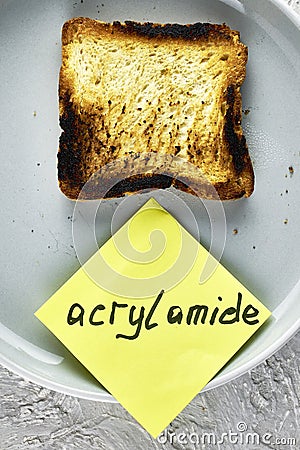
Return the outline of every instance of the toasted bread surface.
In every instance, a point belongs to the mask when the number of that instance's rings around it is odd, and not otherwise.
[[[240,88],[244,80],[247,60],[247,47],[239,41],[239,33],[224,25],[196,23],[191,25],[138,23],[130,22],[110,24],[86,18],[75,18],[65,23],[62,32],[62,66],[60,71],[59,92],[60,123],[63,130],[61,135],[58,156],[58,176],[61,189],[70,199],[77,199],[84,186],[97,171],[101,173],[87,189],[82,198],[116,197],[146,188],[164,188],[172,185],[180,189],[208,198],[233,199],[251,195],[254,187],[254,174],[241,124],[241,99]],[[150,154],[152,161],[144,157],[145,152]],[[103,188],[107,180],[107,191]],[[190,170],[191,165],[198,170]],[[111,188],[115,178],[116,184]]]

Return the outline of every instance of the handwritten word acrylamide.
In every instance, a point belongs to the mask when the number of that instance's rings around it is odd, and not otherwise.
[[[242,294],[238,291],[236,306],[227,307],[223,312],[217,305],[211,312],[209,306],[197,304],[191,306],[185,311],[179,306],[171,306],[168,311],[166,319],[169,324],[181,324],[184,319],[187,325],[198,325],[199,321],[203,325],[213,325],[217,322],[223,325],[228,325],[233,324],[241,320],[248,325],[255,325],[259,323],[258,315],[260,311],[250,304],[242,305]],[[73,303],[68,312],[67,321],[68,325],[73,325],[78,324],[81,326],[100,326],[108,324],[117,326],[117,317],[119,313],[117,310],[129,308],[128,303],[120,303],[113,301],[109,312],[104,304],[97,304],[89,313],[85,311],[84,307],[78,303]],[[144,322],[145,329],[149,330],[159,325],[154,319],[155,312],[164,294],[164,290],[161,290],[146,316],[146,307],[133,305],[129,309],[128,318],[129,325],[136,326],[134,334],[128,335],[117,333],[115,338],[122,338],[130,340],[138,338]],[[109,317],[108,322],[103,321],[104,316]],[[218,296],[218,302],[222,302],[222,297]],[[99,311],[105,311],[103,314]]]

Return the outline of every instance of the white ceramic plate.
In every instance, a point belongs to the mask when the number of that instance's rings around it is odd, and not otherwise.
[[[25,377],[49,388],[89,399],[108,401],[114,400],[32,314],[80,266],[73,247],[71,219],[74,205],[59,192],[56,177],[56,151],[59,137],[57,91],[60,62],[60,31],[65,20],[75,16],[86,16],[103,20],[130,20],[186,23],[200,21],[226,23],[240,31],[242,40],[250,48],[246,82],[243,87],[243,107],[248,113],[243,115],[243,124],[256,174],[255,194],[249,199],[224,204],[227,223],[227,238],[222,262],[273,312],[273,318],[206,387],[214,387],[232,379],[262,361],[281,346],[299,328],[300,306],[300,209],[300,134],[299,117],[300,95],[300,20],[283,2],[262,0],[241,1],[189,0],[123,1],[102,0],[66,1],[0,0],[0,40],[1,82],[0,86],[1,160],[1,248],[0,265],[1,291],[0,360],[4,365]],[[99,244],[109,238],[111,217],[118,202],[109,202],[104,208],[97,226]],[[183,196],[193,210],[200,226],[202,243],[209,247],[210,237],[209,219],[188,196]],[[141,197],[136,196],[130,201],[134,211],[140,205]],[[169,202],[164,192],[155,192],[161,203]],[[177,217],[189,229],[184,217]]]

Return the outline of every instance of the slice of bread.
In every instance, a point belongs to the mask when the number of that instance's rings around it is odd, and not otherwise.
[[[60,123],[63,130],[61,135],[58,156],[58,175],[60,188],[67,197],[76,200],[87,181],[92,179],[81,198],[90,199],[119,196],[147,188],[165,188],[171,186],[208,198],[233,199],[251,195],[254,187],[254,174],[241,124],[241,100],[240,87],[244,81],[247,58],[247,47],[239,41],[239,33],[224,25],[197,23],[192,25],[139,23],[131,22],[109,24],[86,18],[75,18],[65,23],[62,30],[62,65],[60,73],[59,90]]]

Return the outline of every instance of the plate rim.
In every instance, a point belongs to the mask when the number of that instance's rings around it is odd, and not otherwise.
[[[81,389],[77,387],[72,387],[62,383],[48,380],[17,363],[0,353],[0,364],[13,372],[17,375],[29,381],[51,390],[68,395],[88,400],[98,401],[112,403],[119,403],[109,392],[103,391],[95,392],[91,390]],[[220,373],[207,384],[199,393],[205,392],[218,387],[234,380],[249,371],[252,370],[282,348],[297,332],[300,328],[300,316],[289,329],[275,340],[267,349],[248,361],[236,368],[228,371],[224,374]],[[296,27],[300,31],[300,13],[297,13],[288,3],[283,0],[267,0],[282,12]],[[246,5],[246,0],[239,0],[239,2]],[[286,300],[285,298],[282,303]]]

